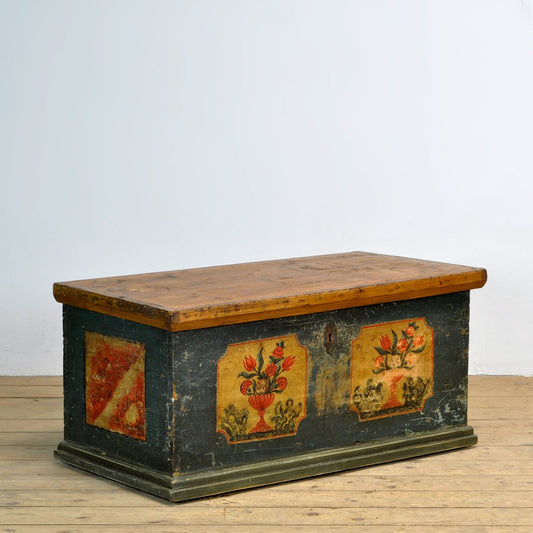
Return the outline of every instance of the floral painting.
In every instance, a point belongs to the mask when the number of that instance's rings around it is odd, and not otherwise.
[[[267,439],[295,434],[299,423],[305,418],[306,408],[307,371],[307,350],[298,341],[295,335],[265,339],[230,345],[218,365],[217,388],[217,430],[225,435],[229,443],[245,442],[254,439]]]
[[[143,344],[103,335],[93,332],[85,332],[85,339],[86,413],[86,420],[88,424],[141,440],[146,440],[145,417],[145,349]]]
[[[427,398],[431,397],[433,390],[433,331],[424,318],[379,324],[363,327],[358,337],[352,342],[351,353],[351,408],[357,412],[360,420],[367,420],[417,411],[421,410]]]

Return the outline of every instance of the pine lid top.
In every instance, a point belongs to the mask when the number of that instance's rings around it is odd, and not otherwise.
[[[55,283],[54,296],[58,302],[142,323],[171,331],[194,329],[325,311],[400,300],[404,300],[468,290],[481,287],[485,284],[487,277],[486,269],[422,260],[360,252],[338,254],[259,262]]]

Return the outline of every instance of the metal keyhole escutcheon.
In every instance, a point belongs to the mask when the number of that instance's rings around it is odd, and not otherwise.
[[[324,332],[324,346],[328,354],[332,355],[336,346],[337,342],[337,328],[333,322],[329,322],[325,327]]]

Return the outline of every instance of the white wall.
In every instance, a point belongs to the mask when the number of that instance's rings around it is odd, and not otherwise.
[[[61,310],[50,294],[55,281],[354,250],[364,250],[487,267],[490,280],[484,289],[472,292],[471,373],[533,374],[533,359],[529,342],[532,300],[533,94],[533,4],[531,0],[407,1],[140,1],[0,0],[0,177],[1,181],[0,294],[0,374],[61,374]]]

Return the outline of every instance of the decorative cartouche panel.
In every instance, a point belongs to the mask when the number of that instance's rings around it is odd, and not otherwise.
[[[91,425],[141,440],[146,440],[145,415],[145,348],[143,344],[87,331],[85,335],[85,370],[86,404],[86,422]]]
[[[351,343],[351,409],[357,412],[360,421],[364,421],[422,410],[424,403],[433,393],[433,355],[434,335],[433,328],[429,326],[424,318],[381,323],[362,327],[359,336]]]
[[[299,423],[306,417],[307,371],[307,349],[298,342],[296,335],[287,335],[281,337],[269,338],[229,345],[225,354],[218,363],[217,386],[217,431],[225,435],[228,442],[232,444],[254,440],[282,437],[296,434]]]

